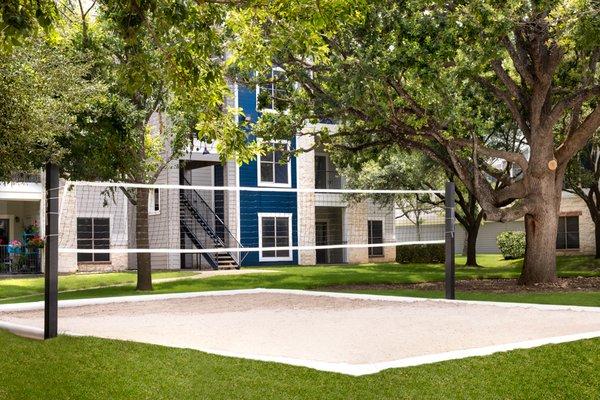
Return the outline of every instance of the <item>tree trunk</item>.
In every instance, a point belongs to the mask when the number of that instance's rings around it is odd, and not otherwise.
[[[526,251],[522,272],[518,284],[529,285],[536,283],[541,283],[556,282],[557,278],[556,273],[556,245],[558,221],[558,211],[560,203],[560,197],[552,196],[548,197],[540,196],[535,207],[535,212],[530,213],[525,215]]]
[[[136,209],[136,247],[140,249],[149,249],[148,207],[148,189],[142,188],[138,188],[136,191],[137,202]],[[151,255],[148,253],[137,253],[137,290],[142,290],[147,291],[153,289],[152,285],[151,268]]]
[[[479,267],[476,256],[477,255],[477,251],[476,247],[479,228],[481,227],[479,222],[470,226],[466,230],[466,254],[467,258],[465,266]]]
[[[595,257],[596,259],[600,259],[600,219],[596,219],[594,220],[595,238]]]

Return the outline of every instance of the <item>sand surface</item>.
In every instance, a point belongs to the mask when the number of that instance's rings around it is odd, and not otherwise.
[[[274,293],[262,293],[161,300],[137,303],[123,303],[63,308],[59,309],[59,330],[98,337],[129,340],[178,347],[226,352],[248,355],[274,356],[334,363],[362,364],[390,361],[410,357],[573,334],[600,331],[600,313],[591,311],[541,310],[530,308],[511,308],[489,305],[427,301],[411,302],[399,302]],[[43,323],[43,311],[0,312],[0,320],[20,324],[41,327]]]

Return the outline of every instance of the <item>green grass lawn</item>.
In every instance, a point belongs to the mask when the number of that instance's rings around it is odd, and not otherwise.
[[[203,279],[186,279],[174,282],[155,283],[153,293],[168,293],[255,288],[280,288],[316,290],[334,285],[414,283],[444,280],[444,266],[439,264],[366,264],[364,265],[349,265],[304,267],[294,266],[270,268],[274,273],[251,274],[232,276],[219,276]],[[463,266],[465,260],[461,257],[457,258],[457,279],[495,278],[515,278],[519,276],[522,260],[504,260],[498,255],[481,255],[478,259],[483,268],[467,268]],[[479,294],[481,300],[510,301],[537,302],[550,303],[558,299],[560,304],[599,305],[600,292],[582,293],[574,292],[563,294],[558,293],[508,294]],[[90,289],[82,284],[79,276],[65,276],[59,278],[61,290],[81,289],[60,294],[60,299],[69,299],[133,295],[141,293],[136,291],[132,280],[130,285],[112,287],[108,284],[101,285],[95,282],[93,286],[106,286],[101,288]],[[559,257],[558,262],[559,276],[600,276],[600,262],[590,257]],[[36,294],[30,295],[27,281],[22,289],[14,282],[0,281],[0,303],[33,301],[42,300],[40,285]],[[428,291],[414,291],[413,295],[426,296],[439,296],[439,293]],[[393,293],[377,292],[383,294],[408,295],[409,291],[399,291]],[[18,292],[23,297],[5,300],[8,297],[16,297]],[[2,284],[6,285],[7,292],[12,296],[5,294]],[[471,293],[467,295],[477,297],[478,293]]]
[[[600,396],[600,339],[588,340],[408,368],[390,370],[366,377],[352,377],[291,366],[210,355],[198,351],[92,338],[62,337],[46,342],[26,340],[0,330],[0,399],[54,398],[61,399],[194,399],[198,398],[223,399],[237,398],[250,399],[401,399],[592,399]],[[444,280],[443,266],[435,264],[371,264],[358,266],[289,267],[273,268],[273,273],[210,277],[205,279],[185,279],[174,282],[155,283],[155,293],[168,293],[265,287],[269,288],[322,289],[334,285],[350,285],[413,283]],[[65,276],[59,277],[61,290],[76,290],[62,293],[60,299],[136,295],[133,273]],[[466,299],[588,305],[600,306],[600,292],[536,293],[500,293],[458,292],[458,298]],[[520,274],[521,261],[506,261],[495,255],[483,255],[479,259],[484,268],[463,268],[464,259],[458,258],[457,279],[492,278],[514,278]],[[20,295],[19,301],[41,300],[42,279],[8,279],[0,281],[0,297],[5,299]],[[588,257],[560,257],[558,263],[559,276],[600,276],[600,263]],[[366,290],[361,292],[391,295],[442,297],[442,291],[408,290]],[[154,279],[174,276],[155,272]]]
[[[72,290],[78,290],[106,286],[128,284],[134,284],[136,281],[136,272],[114,272],[112,273],[101,273],[83,274],[65,275],[59,277],[59,291]],[[12,278],[8,278],[0,279],[0,299],[31,295],[40,295],[44,293],[44,277],[26,277]],[[159,279],[182,277],[193,275],[193,271],[158,271],[153,273],[153,280]]]
[[[353,377],[285,365],[209,355],[197,351],[91,338],[62,337],[44,342],[24,339],[0,331],[0,399],[7,399],[320,399],[600,399],[600,340],[589,340],[465,359],[402,369],[395,369],[364,377]]]

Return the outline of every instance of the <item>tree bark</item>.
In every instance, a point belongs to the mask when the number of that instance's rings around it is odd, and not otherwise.
[[[138,249],[149,249],[148,207],[148,189],[142,188],[138,188],[136,191],[137,202],[136,209],[136,245]],[[151,256],[149,253],[137,253],[137,290],[148,291],[153,289],[152,285]]]
[[[477,248],[476,248],[478,233],[480,226],[480,221],[476,222],[478,223],[473,224],[466,229],[466,255],[467,259],[465,265],[465,266],[478,267],[477,258]]]
[[[600,259],[600,219],[594,219],[595,239],[595,257],[596,259]]]
[[[536,191],[537,195],[532,197],[530,204],[530,210],[525,216],[526,248],[526,252],[521,275],[518,284],[529,285],[536,283],[549,283],[557,281],[556,268],[556,244],[559,212],[562,190],[562,178],[555,179],[554,174],[546,173],[544,177],[537,179],[532,190]]]

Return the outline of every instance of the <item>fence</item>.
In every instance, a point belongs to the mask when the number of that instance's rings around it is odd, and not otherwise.
[[[0,274],[37,274],[41,273],[41,249],[15,248],[5,245],[0,245]]]

